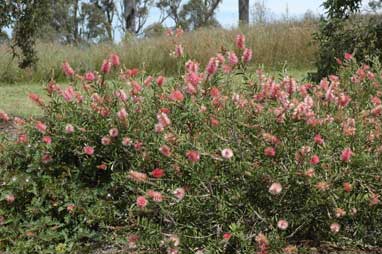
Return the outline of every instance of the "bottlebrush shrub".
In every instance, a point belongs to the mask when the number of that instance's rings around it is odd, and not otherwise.
[[[339,76],[331,76],[317,84],[299,83],[289,76],[278,82],[262,72],[248,73],[244,63],[250,60],[252,52],[246,49],[244,36],[238,36],[235,48],[230,52],[211,58],[204,71],[196,62],[186,61],[184,74],[178,77],[148,76],[144,71],[121,69],[119,80],[108,80],[109,73],[115,71],[120,63],[116,54],[105,61],[99,73],[76,74],[67,62],[62,66],[73,82],[65,89],[52,81],[46,87],[50,100],[44,101],[33,93],[29,97],[45,110],[42,118],[25,120],[0,113],[2,121],[12,121],[19,126],[16,140],[6,142],[1,151],[0,250],[15,253],[72,253],[111,244],[131,250],[153,253],[296,253],[302,242],[310,241],[315,244],[325,241],[341,244],[381,246],[382,214],[380,201],[381,189],[381,112],[381,72],[359,64],[350,55],[346,56]]]

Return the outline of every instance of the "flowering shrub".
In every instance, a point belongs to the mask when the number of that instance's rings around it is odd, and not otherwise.
[[[176,55],[184,65],[181,75],[175,77],[149,76],[142,70],[122,68],[118,56],[114,55],[104,61],[99,72],[76,73],[66,62],[62,69],[73,83],[65,89],[52,81],[45,88],[51,100],[44,101],[34,94],[29,97],[44,109],[44,118],[25,120],[0,113],[1,121],[13,121],[18,127],[18,138],[1,148],[0,250],[15,253],[72,253],[80,249],[83,253],[98,246],[113,244],[132,250],[162,253],[296,253],[302,242],[310,241],[315,244],[326,241],[344,244],[378,246],[382,245],[381,181],[381,117],[382,111],[380,73],[348,56],[338,76],[331,76],[317,84],[299,83],[289,76],[278,82],[260,71],[248,73],[244,65],[252,59],[252,51],[247,49],[244,36],[237,36],[235,47],[210,59],[204,70],[195,62],[184,58],[179,49]],[[120,69],[119,80],[109,80],[108,76]]]

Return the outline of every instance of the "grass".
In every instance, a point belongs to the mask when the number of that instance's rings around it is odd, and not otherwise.
[[[233,49],[232,41],[238,33],[246,34],[246,45],[254,50],[253,66],[265,65],[280,69],[286,62],[292,69],[311,68],[314,62],[317,49],[312,42],[312,33],[316,31],[317,24],[307,22],[283,22],[271,24],[258,25],[236,29],[204,28],[197,31],[186,33],[180,38],[175,39],[171,37],[161,36],[153,38],[137,39],[132,39],[116,44],[82,45],[76,47],[69,45],[62,45],[55,43],[39,42],[36,46],[39,62],[33,69],[21,70],[17,67],[17,59],[12,59],[11,49],[6,45],[0,45],[0,82],[8,84],[33,81],[37,82],[46,81],[53,77],[58,81],[64,80],[60,66],[65,60],[69,61],[72,67],[78,71],[98,70],[102,62],[112,51],[119,54],[122,62],[126,68],[140,68],[151,74],[159,73],[167,75],[178,75],[177,60],[168,54],[175,49],[175,43],[184,45],[186,58],[195,60],[203,64],[212,56],[221,51]]]
[[[4,84],[0,85],[0,111],[4,111],[11,115],[16,116],[20,116],[26,118],[30,116],[38,116],[42,114],[41,109],[37,106],[27,97],[30,92],[40,95],[42,98],[46,98],[44,88],[45,82],[35,82],[29,83],[21,82],[23,83],[11,84]],[[292,69],[285,72],[288,73],[287,74],[299,80],[305,79],[307,72],[309,72],[313,69]],[[277,78],[281,77],[281,72],[273,70],[266,70],[271,75]]]

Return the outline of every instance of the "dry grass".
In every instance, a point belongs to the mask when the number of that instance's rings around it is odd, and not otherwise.
[[[47,80],[53,77],[59,80],[63,78],[60,68],[63,61],[68,60],[76,70],[84,71],[98,69],[103,59],[113,52],[120,54],[122,62],[127,68],[137,67],[145,70],[150,73],[161,73],[169,75],[177,72],[177,62],[168,54],[174,48],[171,37],[160,37],[127,41],[117,44],[107,44],[78,47],[48,43],[38,43],[37,48],[38,56],[40,60],[33,70],[21,70],[17,68],[17,59],[12,59],[10,49],[4,45],[0,46],[0,83],[13,83],[29,81],[38,82]],[[238,29],[229,30],[223,29],[202,29],[198,31],[185,34],[181,40],[184,46],[188,58],[204,63],[214,54],[223,47],[228,49],[232,48],[232,40],[240,31],[247,35],[247,45],[254,50],[254,66],[262,65],[278,68],[287,63],[290,68],[311,68],[313,64],[316,50],[315,46],[311,44],[312,40],[312,34],[316,28],[315,24],[303,22],[292,22],[290,23],[279,23],[254,26]]]

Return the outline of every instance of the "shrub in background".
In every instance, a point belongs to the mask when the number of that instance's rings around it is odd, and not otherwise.
[[[87,253],[99,246],[111,244],[142,253],[296,253],[302,242],[309,241],[315,245],[329,241],[338,245],[381,246],[381,151],[381,95],[380,70],[357,64],[354,58],[347,57],[339,76],[331,76],[316,85],[297,82],[289,77],[277,82],[259,70],[255,73],[248,72],[246,66],[253,54],[246,46],[244,35],[236,37],[236,47],[229,46],[226,53],[211,57],[203,70],[196,61],[186,61],[183,46],[173,37],[176,45],[174,53],[179,61],[179,75],[170,79],[162,76],[152,77],[137,69],[117,69],[121,64],[117,55],[112,55],[103,62],[99,72],[78,73],[67,62],[62,66],[72,85],[64,89],[52,81],[45,87],[51,99],[46,101],[31,93],[30,98],[44,109],[44,118],[26,120],[10,117],[4,112],[0,113],[1,121],[13,121],[19,128],[16,140],[3,141],[0,160],[0,249],[7,253]],[[113,72],[119,72],[119,80],[109,79]]]
[[[338,63],[345,53],[349,52],[358,59],[372,65],[372,63],[366,61],[373,56],[381,56],[382,44],[382,22],[381,15],[376,12],[373,14],[356,14],[361,8],[361,0],[344,0],[340,1],[334,0],[328,0],[323,3],[323,6],[326,10],[327,17],[321,19],[319,30],[315,33],[314,37],[317,42],[319,47],[316,64],[317,72],[313,77],[317,82],[323,77],[336,73],[339,67]]]

